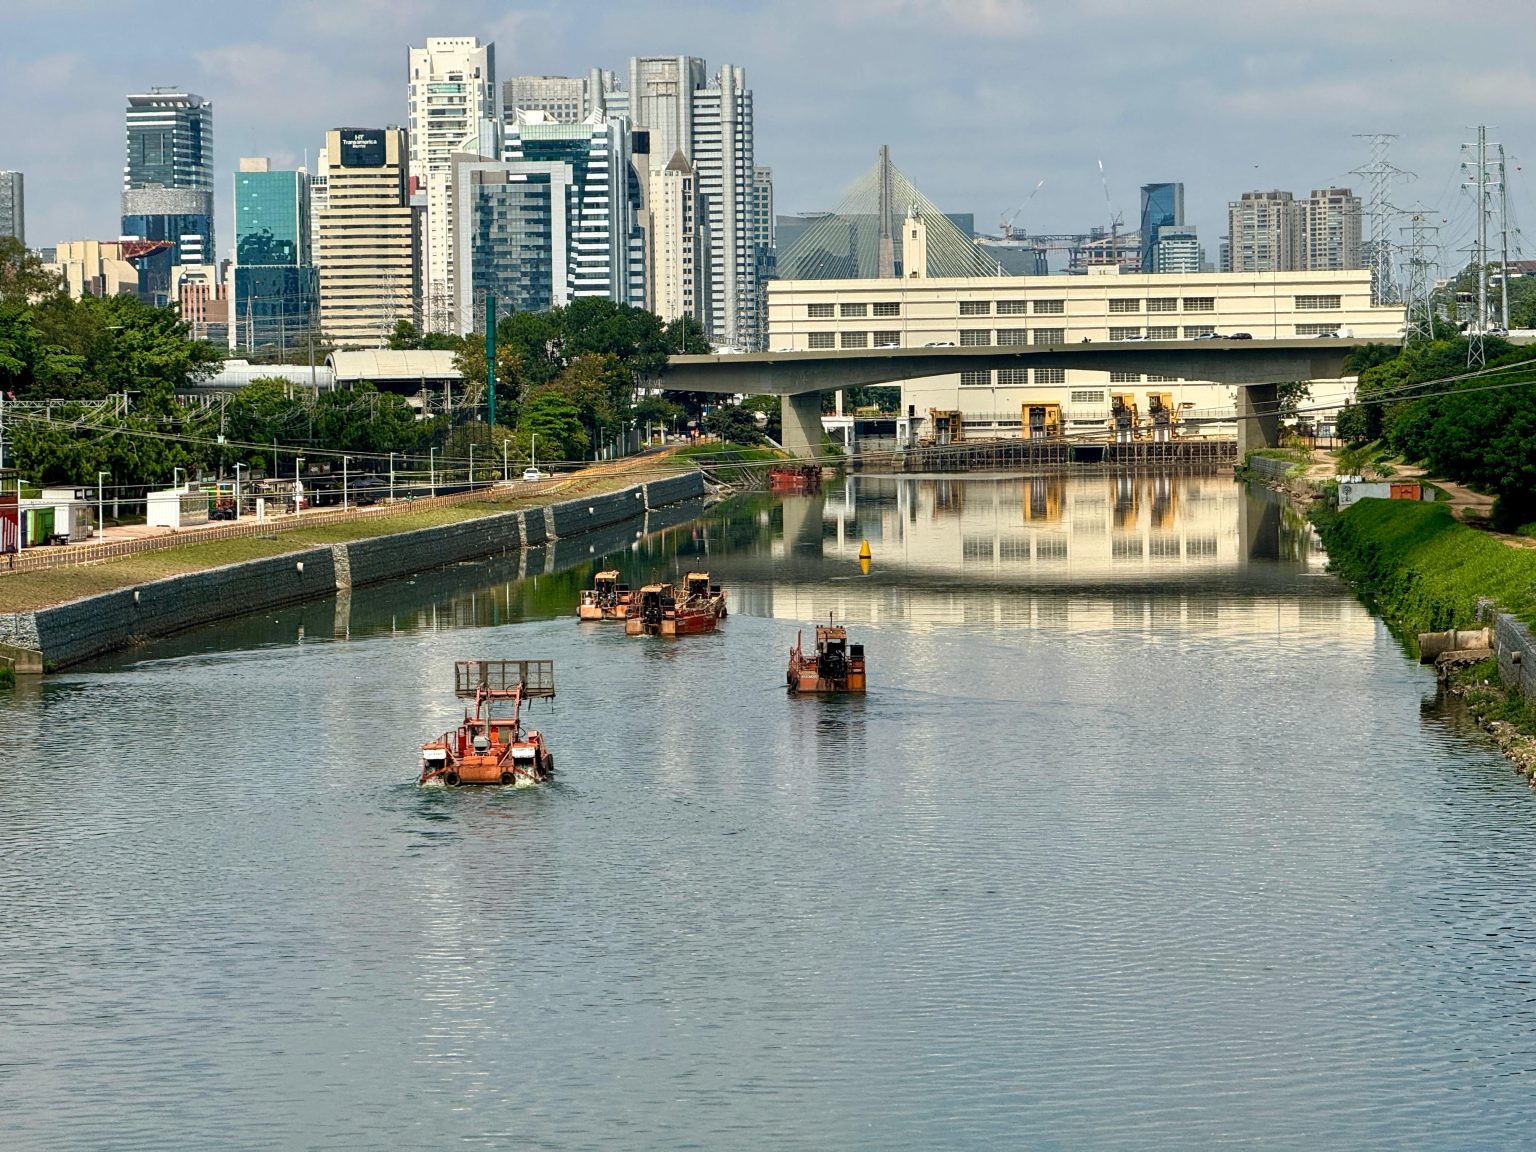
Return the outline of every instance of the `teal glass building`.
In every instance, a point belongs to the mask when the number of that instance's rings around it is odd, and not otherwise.
[[[266,171],[263,161],[242,161],[242,170],[234,174],[236,250],[230,320],[231,346],[250,353],[271,353],[279,356],[318,337],[318,275],[311,255],[310,178],[304,171]]]

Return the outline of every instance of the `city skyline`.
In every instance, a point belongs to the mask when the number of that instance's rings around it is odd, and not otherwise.
[[[1032,232],[1068,231],[1135,217],[1140,185],[1175,180],[1186,187],[1186,217],[1213,251],[1230,202],[1248,190],[1366,186],[1352,170],[1368,164],[1368,146],[1356,133],[1397,132],[1391,161],[1419,177],[1393,191],[1399,205],[1426,204],[1448,221],[1441,238],[1449,259],[1470,233],[1471,205],[1459,188],[1459,145],[1473,137],[1468,125],[1487,122],[1511,156],[1513,217],[1536,218],[1536,202],[1518,174],[1536,82],[1514,67],[1462,68],[1446,47],[1473,16],[1500,22],[1509,60],[1536,43],[1536,31],[1511,3],[1474,2],[1450,14],[1428,4],[1357,3],[1345,11],[1305,0],[1280,12],[1230,13],[1184,0],[1147,11],[1122,0],[1085,3],[1063,12],[1042,4],[937,0],[696,5],[680,9],[598,4],[573,12],[537,3],[511,14],[491,3],[425,3],[401,14],[343,1],[320,8],[292,3],[234,17],[181,3],[149,3],[132,20],[114,6],[90,0],[66,14],[0,1],[10,35],[0,51],[0,92],[13,115],[0,166],[26,173],[29,243],[115,237],[123,94],[163,84],[200,93],[217,109],[215,183],[218,219],[230,221],[229,180],[241,155],[269,155],[281,167],[314,164],[325,130],[338,124],[402,124],[408,120],[400,78],[408,49],[431,36],[466,35],[498,46],[497,75],[583,75],[595,67],[621,72],[630,56],[685,53],[741,66],[757,96],[757,163],[773,166],[778,213],[830,208],[886,142],[917,184],[947,211],[974,212],[979,231],[990,231],[1045,181],[1016,223]],[[158,24],[183,28],[181,37],[141,40],[140,29]],[[1016,129],[1017,147],[998,147],[999,124]],[[1093,54],[1059,51],[1062,44],[1092,42]],[[1144,51],[1148,35],[1163,45],[1157,54]]]

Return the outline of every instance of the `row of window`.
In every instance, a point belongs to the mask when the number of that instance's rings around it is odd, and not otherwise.
[[[1065,369],[1061,368],[1010,368],[994,371],[964,371],[959,374],[961,386],[990,386],[995,383],[999,386],[1022,386],[1030,384],[1065,384]]]
[[[1065,313],[1065,299],[1040,299],[1031,301],[1013,300],[994,301],[982,300],[963,300],[958,302],[960,316],[983,316],[995,314],[1000,316],[1033,314],[1040,315],[1059,315]],[[1143,310],[1152,313],[1184,312],[1213,312],[1216,307],[1216,297],[1168,297],[1164,298],[1113,298],[1108,301],[1108,311],[1113,314],[1139,313]],[[900,316],[900,303],[895,301],[876,302],[816,303],[807,304],[807,317],[813,319],[883,317]],[[1294,309],[1299,310],[1339,310],[1342,305],[1341,296],[1330,294],[1305,294],[1293,296]]]

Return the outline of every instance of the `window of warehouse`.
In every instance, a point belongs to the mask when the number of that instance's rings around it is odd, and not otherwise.
[[[990,386],[992,374],[990,371],[966,371],[960,373],[960,383],[964,386]]]
[[[873,317],[896,317],[900,315],[900,307],[899,302],[891,301],[881,301],[873,303]]]
[[[875,331],[873,335],[873,346],[880,347],[894,345],[899,345],[901,341],[900,331]]]
[[[1025,315],[1027,311],[1027,302],[1020,300],[1004,300],[997,303],[997,314],[1009,316]]]
[[[1215,311],[1215,298],[1183,298],[1184,311],[1205,312]]]
[[[998,382],[1000,386],[1022,386],[1029,384],[1028,369],[1019,368],[998,369]]]
[[[867,314],[867,305],[864,303],[844,303],[840,305],[840,315],[844,318],[864,318]]]
[[[991,330],[960,330],[960,346],[990,346],[992,334]]]
[[[826,332],[824,333],[809,333],[808,338],[808,348],[813,349],[831,349],[835,347],[835,337],[833,333]]]
[[[991,301],[961,300],[959,304],[959,315],[965,316],[991,315]]]
[[[1021,346],[1027,344],[1027,330],[1022,328],[1015,329],[1001,329],[997,331],[997,343],[1002,346]]]
[[[1070,402],[1074,404],[1096,404],[1105,402],[1105,393],[1101,390],[1073,390],[1070,394]]]
[[[1110,299],[1109,304],[1109,312],[1114,313],[1131,313],[1140,311],[1140,299]]]
[[[1294,298],[1294,305],[1296,310],[1338,310],[1341,306],[1341,297],[1337,295],[1299,295]]]
[[[1178,298],[1152,298],[1147,301],[1147,312],[1173,312],[1177,310]]]
[[[1061,299],[1035,300],[1033,310],[1035,314],[1064,314],[1065,308],[1065,301]]]
[[[1147,374],[1146,379],[1148,383],[1166,383],[1175,382],[1180,378],[1171,376],[1155,374]]]
[[[1214,325],[1186,325],[1183,329],[1184,339],[1190,339],[1214,334],[1215,330]]]
[[[1035,328],[1033,343],[1037,345],[1057,345],[1065,343],[1065,328]]]
[[[829,303],[812,303],[807,305],[807,314],[809,318],[832,318],[834,314],[834,306]]]
[[[1152,326],[1147,329],[1147,338],[1153,340],[1170,340],[1177,339],[1178,335],[1177,326]]]
[[[863,348],[868,346],[868,332],[855,332],[845,331],[840,334],[840,346],[845,349],[852,348]]]
[[[1326,334],[1335,334],[1337,330],[1337,325],[1332,323],[1304,323],[1295,325],[1295,334],[1299,336],[1316,336]]]
[[[1141,377],[1140,373],[1121,371],[1112,371],[1110,374],[1110,383],[1141,383]]]
[[[1065,384],[1065,368],[1039,368],[1034,370],[1034,383],[1039,384]]]
[[[1121,341],[1138,338],[1142,335],[1140,327],[1110,327],[1109,332],[1109,341]]]

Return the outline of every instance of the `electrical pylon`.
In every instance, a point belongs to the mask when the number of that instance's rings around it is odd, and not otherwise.
[[[1438,226],[1426,222],[1434,216],[1434,210],[1416,204],[1408,213],[1409,225],[1401,230],[1407,234],[1407,289],[1405,297],[1404,345],[1421,340],[1433,340],[1435,334],[1432,302],[1433,272],[1438,263]]]
[[[1394,276],[1392,232],[1393,219],[1398,212],[1391,202],[1391,191],[1394,181],[1412,179],[1415,175],[1393,165],[1386,159],[1396,133],[1368,133],[1355,136],[1369,142],[1370,162],[1367,166],[1352,170],[1352,174],[1364,177],[1369,181],[1370,196],[1367,214],[1370,224],[1370,236],[1364,245],[1367,265],[1372,271],[1372,304],[1396,304],[1398,295]]]

